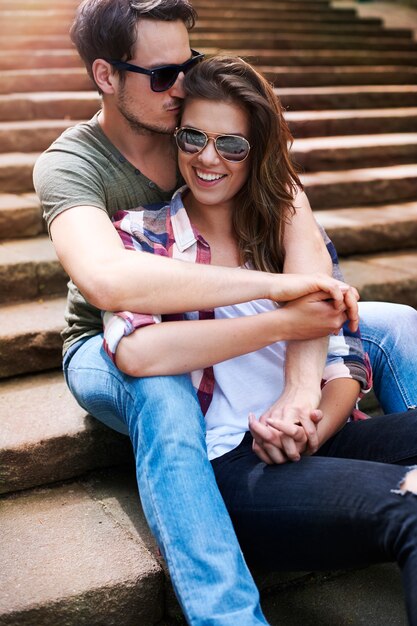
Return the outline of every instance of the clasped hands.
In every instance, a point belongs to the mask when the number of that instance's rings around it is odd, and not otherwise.
[[[249,414],[249,428],[253,438],[253,450],[261,460],[268,464],[280,464],[289,461],[299,461],[301,456],[313,454],[319,447],[319,439],[317,426],[323,416],[322,411],[313,407],[318,405],[319,400],[304,392],[302,399],[284,397],[285,394],[258,419],[253,414]]]

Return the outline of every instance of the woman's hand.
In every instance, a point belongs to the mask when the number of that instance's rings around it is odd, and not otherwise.
[[[319,442],[317,430],[317,426],[322,417],[321,411],[317,411],[321,398],[321,392],[319,387],[316,389],[308,389],[307,386],[299,386],[295,387],[286,387],[278,400],[261,416],[260,420],[270,426],[278,430],[282,430],[282,423],[292,424],[303,427],[307,438],[306,443],[303,449],[296,445],[297,453],[293,457],[294,444],[294,440],[287,435],[282,434],[281,439],[282,448],[290,460],[299,460],[299,455],[307,451],[311,454],[315,453],[319,446]]]
[[[253,450],[259,457],[263,461],[268,464],[277,464],[284,463],[290,460],[294,461],[299,460],[301,455],[300,451],[305,449],[307,441],[307,437],[304,430],[301,426],[285,422],[280,423],[280,430],[267,424],[264,419],[257,420],[252,413],[249,417],[249,429],[254,439],[253,444]],[[287,438],[287,449],[284,450],[282,438]]]
[[[288,302],[279,309],[281,335],[283,340],[298,340],[313,339],[332,334],[338,334],[341,328],[348,318],[347,309],[343,299],[341,303],[330,300],[327,292],[319,291]]]
[[[357,330],[358,324],[358,309],[357,302],[359,299],[359,295],[356,289],[343,282],[337,280],[325,274],[315,273],[317,274],[289,274],[271,275],[271,289],[268,295],[269,298],[278,302],[286,302],[296,300],[311,294],[322,294],[320,299],[326,299],[330,301],[335,310],[339,312],[343,311],[350,322],[349,326],[352,331]]]

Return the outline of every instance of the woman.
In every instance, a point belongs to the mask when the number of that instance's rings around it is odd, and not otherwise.
[[[396,558],[402,569],[410,622],[417,625],[417,600],[413,592],[417,574],[417,533],[416,470],[406,473],[400,466],[417,463],[417,412],[410,412],[404,420],[400,414],[358,422],[348,421],[360,391],[368,389],[369,375],[366,357],[361,353],[357,337],[347,339],[343,333],[334,339],[324,373],[320,408],[312,413],[316,439],[299,424],[275,417],[270,410],[284,386],[285,341],[298,339],[298,321],[310,310],[312,337],[315,337],[314,315],[332,306],[325,291],[296,299],[282,306],[262,299],[239,305],[190,313],[183,316],[163,316],[126,312],[105,315],[105,348],[121,370],[136,377],[190,372],[206,418],[208,451],[221,491],[248,559],[282,569],[314,569],[353,566]],[[180,169],[187,185],[175,194],[169,206],[149,207],[142,211],[118,212],[114,222],[126,247],[198,262],[279,272],[284,268],[286,225],[301,198],[300,183],[289,159],[287,146],[290,136],[271,87],[257,72],[242,60],[213,58],[200,64],[187,75],[185,83],[187,98],[180,127],[176,132]],[[338,326],[347,317],[340,311]]]

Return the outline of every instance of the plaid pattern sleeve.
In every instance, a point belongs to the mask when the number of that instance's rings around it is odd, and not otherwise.
[[[170,205],[164,204],[152,205],[132,211],[120,211],[113,216],[113,223],[126,249],[137,252],[155,254],[190,262],[206,264],[210,263],[210,248],[203,238],[193,229],[182,202],[183,187],[174,194]],[[183,314],[160,315],[127,311],[113,312],[103,312],[104,339],[103,345],[106,352],[114,363],[118,344],[122,338],[145,326],[175,320],[214,319],[214,310],[188,312]],[[207,411],[212,398],[214,383],[213,367],[191,372],[191,376],[203,413]]]
[[[350,330],[346,322],[337,336],[331,335],[329,339],[328,355],[322,381],[323,385],[336,378],[351,378],[360,382],[361,392],[361,396],[372,388],[372,372],[369,357],[364,351],[359,329],[355,333]],[[328,251],[332,260],[333,270],[333,277],[339,280],[344,280],[340,266],[337,253],[334,245],[323,228],[319,226]]]

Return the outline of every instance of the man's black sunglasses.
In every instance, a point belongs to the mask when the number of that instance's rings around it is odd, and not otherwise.
[[[150,83],[151,89],[155,92],[162,92],[168,90],[173,86],[181,72],[185,73],[190,70],[193,66],[204,58],[204,54],[191,50],[192,54],[192,58],[180,65],[176,64],[161,66],[150,70],[124,61],[111,59],[104,59],[118,70],[127,71],[148,75],[150,76]]]

